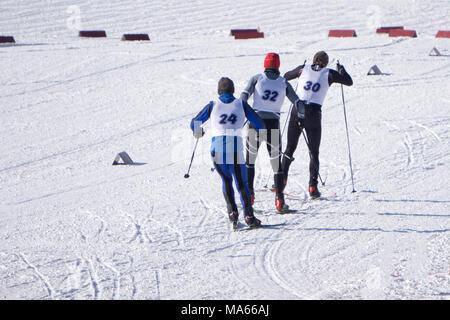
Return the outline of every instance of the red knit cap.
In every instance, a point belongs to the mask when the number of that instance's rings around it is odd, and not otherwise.
[[[264,61],[264,68],[274,68],[279,69],[280,65],[280,59],[278,54],[274,53],[268,53]]]

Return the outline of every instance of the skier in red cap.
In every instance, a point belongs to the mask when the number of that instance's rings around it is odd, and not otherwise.
[[[268,53],[265,58],[264,63],[264,72],[254,75],[249,81],[245,89],[240,96],[240,100],[247,101],[253,94],[253,108],[263,121],[267,131],[258,131],[249,123],[249,127],[246,146],[247,150],[246,157],[246,162],[248,177],[248,186],[253,204],[255,196],[254,189],[255,165],[259,147],[262,141],[266,141],[267,149],[269,153],[271,165],[274,173],[274,181],[276,193],[275,206],[280,213],[289,209],[285,202],[283,193],[284,183],[284,175],[281,164],[281,147],[280,118],[281,108],[286,97],[293,103],[296,108],[300,122],[304,117],[304,107],[291,85],[279,74],[280,58],[278,54],[274,53]]]

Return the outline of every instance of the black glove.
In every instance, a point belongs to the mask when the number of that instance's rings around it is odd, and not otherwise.
[[[343,65],[341,65],[338,61],[336,67],[337,67],[337,71],[340,73],[342,73],[344,69]]]
[[[193,134],[196,139],[198,139],[202,138],[205,133],[205,132],[202,127],[199,127],[193,131]]]
[[[302,130],[303,130],[304,126],[305,120],[304,118],[299,118],[297,124],[298,122],[299,129]]]

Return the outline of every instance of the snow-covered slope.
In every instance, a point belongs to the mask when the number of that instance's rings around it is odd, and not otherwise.
[[[448,1],[323,1],[319,3],[292,1],[75,1],[24,1],[2,0],[0,7],[0,35],[14,35],[18,44],[0,46],[0,140],[0,299],[448,299],[450,292],[450,168],[450,40],[433,38],[438,30],[449,30],[450,5]],[[320,49],[328,51],[333,67],[338,59],[353,77],[354,87],[344,88],[356,193],[352,189],[340,85],[330,88],[323,110],[323,132],[321,150],[321,175],[327,184],[319,188],[329,200],[309,201],[306,190],[308,179],[308,152],[303,142],[299,143],[286,192],[292,195],[287,203],[301,213],[281,216],[275,213],[273,193],[258,192],[255,206],[263,223],[277,225],[272,228],[233,233],[225,215],[220,178],[210,171],[209,134],[199,144],[189,179],[184,179],[194,144],[188,125],[192,117],[216,95],[217,80],[223,75],[233,78],[238,94],[252,75],[262,71],[266,52],[280,52],[282,74],[302,63]],[[392,38],[374,33],[377,26],[402,25],[418,32],[418,39]],[[266,38],[239,42],[228,35],[231,28],[259,28]],[[263,151],[257,163],[257,187],[265,186],[269,168],[267,156]],[[333,28],[355,28],[359,37],[348,39],[327,39],[327,31]],[[141,32],[149,33],[152,43],[121,43],[122,33]],[[107,39],[78,39],[76,28],[107,30]],[[110,166],[116,154],[125,149],[139,166]],[[367,77],[367,71],[376,63],[386,75]],[[434,46],[445,56],[427,56]]]

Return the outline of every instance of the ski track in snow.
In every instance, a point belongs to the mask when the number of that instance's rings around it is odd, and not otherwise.
[[[27,264],[28,267],[34,271],[34,272],[38,277],[44,284],[46,288],[48,293],[48,297],[51,299],[54,299],[54,290],[52,286],[50,285],[49,281],[45,276],[41,274],[36,266],[30,263],[23,253],[20,253],[20,257],[23,261],[23,262]]]
[[[450,195],[447,183],[450,165],[450,120],[448,116],[449,44],[433,36],[447,24],[449,1],[386,1],[375,4],[381,13],[376,26],[369,26],[368,5],[345,0],[300,6],[296,1],[250,3],[246,1],[229,2],[177,1],[112,1],[101,3],[62,0],[55,3],[3,0],[0,23],[1,32],[15,36],[17,45],[0,45],[0,60],[5,67],[0,78],[0,134],[2,138],[0,166],[0,298],[17,299],[450,299]],[[189,179],[183,179],[194,147],[188,123],[216,94],[218,80],[222,75],[233,78],[238,96],[251,75],[262,71],[262,62],[268,50],[281,53],[281,74],[301,64],[322,48],[329,53],[331,69],[339,59],[353,77],[354,87],[344,87],[356,192],[353,194],[340,88],[331,86],[324,104],[320,164],[322,200],[310,201],[308,191],[309,155],[301,136],[286,188],[286,202],[299,212],[281,215],[276,213],[273,193],[260,191],[274,184],[265,143],[259,149],[254,186],[256,215],[266,224],[277,227],[235,232],[229,222],[217,172],[211,172],[208,126],[194,158]],[[79,5],[83,29],[106,29],[107,39],[81,39],[68,26],[68,6]],[[378,25],[401,25],[418,31],[418,38],[391,39],[373,32]],[[238,42],[228,35],[231,28],[251,28],[259,26],[266,38]],[[151,43],[127,43],[119,40],[123,32],[149,32]],[[328,29],[352,27],[359,37],[348,39],[327,38]],[[110,166],[115,155],[125,149],[136,162],[135,166]],[[367,77],[368,69],[377,63],[384,75]],[[280,123],[284,126],[291,102],[285,101]],[[431,48],[437,47],[444,56],[428,57]],[[242,208],[235,189],[242,224]]]

